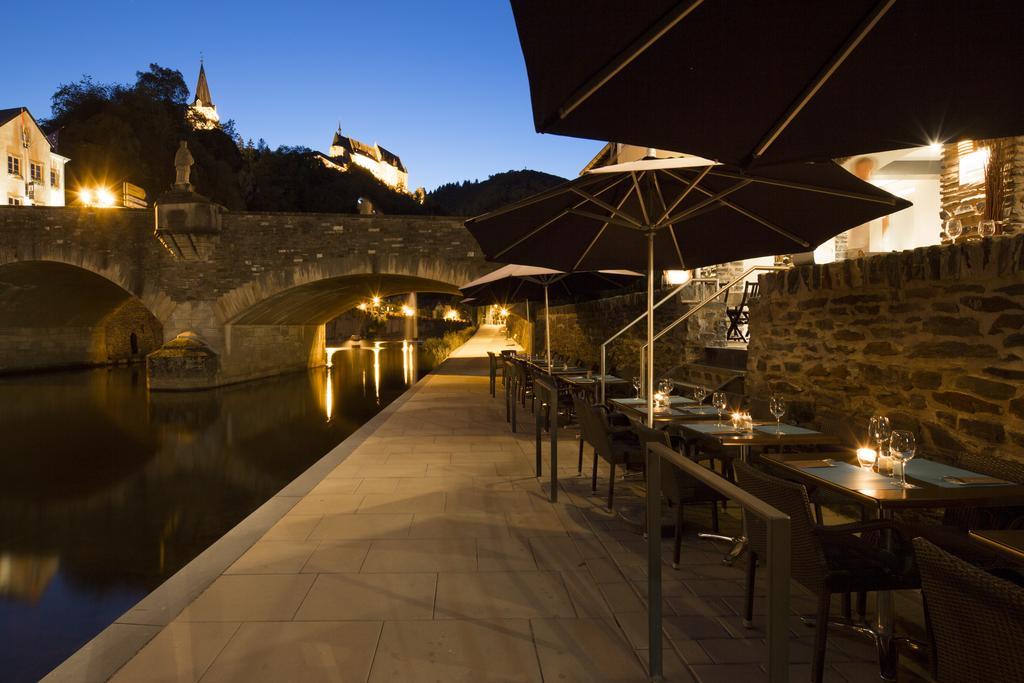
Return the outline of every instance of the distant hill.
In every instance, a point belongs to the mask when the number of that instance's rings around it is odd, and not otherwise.
[[[530,170],[510,171],[495,174],[483,181],[466,181],[441,185],[427,195],[429,201],[437,209],[449,215],[466,216],[476,216],[487,212],[566,182],[565,178],[542,172]]]

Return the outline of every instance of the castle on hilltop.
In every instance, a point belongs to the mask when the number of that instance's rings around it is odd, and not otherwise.
[[[408,192],[408,172],[401,160],[397,155],[375,143],[371,145],[342,134],[340,125],[335,133],[328,154],[317,153],[318,157],[325,166],[340,171],[347,171],[350,164],[354,164],[368,171],[382,183],[397,191]]]

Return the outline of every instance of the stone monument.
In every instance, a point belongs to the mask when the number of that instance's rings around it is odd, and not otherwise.
[[[174,157],[175,181],[168,192],[158,197],[155,203],[156,217],[155,234],[160,241],[175,257],[185,260],[210,260],[218,243],[221,229],[221,215],[227,209],[194,191],[191,182],[191,170],[195,162],[186,141],[181,140]]]
[[[191,192],[192,186],[190,182],[191,167],[194,163],[194,159],[191,154],[186,141],[182,140],[176,152],[174,161],[176,173],[176,178],[173,188],[175,190]]]

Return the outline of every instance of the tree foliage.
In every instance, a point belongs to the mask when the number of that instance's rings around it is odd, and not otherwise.
[[[152,63],[146,71],[137,72],[135,84],[99,84],[86,76],[76,83],[62,84],[52,96],[52,117],[43,124],[48,132],[59,131],[58,152],[73,159],[67,168],[67,184],[70,190],[102,184],[112,187],[126,180],[144,188],[151,200],[169,190],[174,180],[173,158],[180,140],[187,141],[195,163],[190,177],[196,191],[234,210],[356,212],[358,199],[365,196],[383,213],[427,213],[429,209],[405,193],[395,192],[358,167],[344,173],[324,167],[308,149],[288,147],[271,150],[262,139],[256,145],[243,143],[230,119],[214,129],[193,129],[189,121],[189,92],[181,72]]]
[[[527,197],[565,182],[565,178],[542,172],[530,170],[511,171],[495,174],[483,181],[466,181],[441,185],[427,195],[429,201],[436,205],[438,210],[449,215],[476,216]]]

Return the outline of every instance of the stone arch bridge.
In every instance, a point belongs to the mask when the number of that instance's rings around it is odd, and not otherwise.
[[[0,372],[102,364],[146,356],[151,389],[195,389],[229,384],[323,364],[324,324],[372,294],[387,296],[412,292],[458,293],[458,286],[493,269],[459,218],[275,213],[219,213],[196,229],[188,218],[170,216],[155,230],[154,210],[29,207],[0,207]]]

